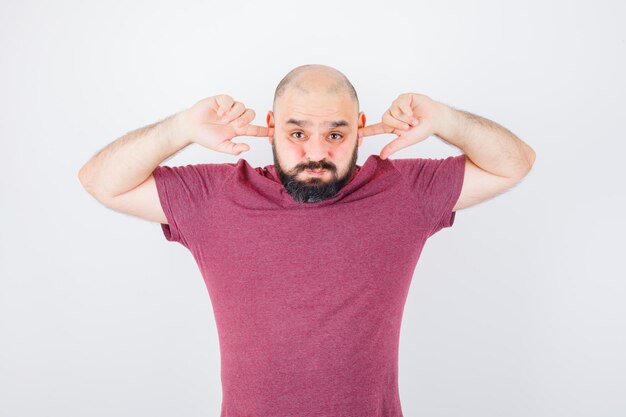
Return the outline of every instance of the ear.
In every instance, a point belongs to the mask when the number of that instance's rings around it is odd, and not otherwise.
[[[273,112],[270,110],[267,115],[266,118],[266,120],[268,128],[273,128],[275,127],[275,123],[274,116]],[[270,145],[274,144],[273,143],[274,137],[270,135],[269,140]]]
[[[358,119],[358,128],[360,129],[364,127],[365,127],[366,121],[366,117],[364,113],[363,112],[359,112]],[[361,146],[363,141],[363,137],[361,136],[357,136],[358,140],[358,144],[359,148]]]

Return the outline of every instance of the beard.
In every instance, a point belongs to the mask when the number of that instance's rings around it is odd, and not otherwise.
[[[337,177],[337,167],[333,164],[324,161],[307,163],[298,165],[288,172],[284,171],[278,160],[274,142],[272,145],[272,151],[276,170],[283,185],[287,191],[296,202],[301,203],[316,203],[336,195],[347,183],[351,178],[357,162],[358,156],[358,141],[355,145],[348,171],[341,177]],[[327,181],[321,177],[309,177],[305,180],[301,180],[297,178],[299,174],[307,169],[312,170],[324,169],[330,173],[331,179]]]

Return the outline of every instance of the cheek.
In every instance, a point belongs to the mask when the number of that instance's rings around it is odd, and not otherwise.
[[[342,165],[346,165],[347,164],[351,161],[353,154],[355,150],[353,146],[347,146],[336,149],[334,153],[334,160],[335,160]]]
[[[287,147],[283,150],[282,154],[283,158],[290,166],[296,164],[305,159],[305,154],[301,148],[290,146],[292,147]]]
[[[283,168],[290,171],[294,169],[296,165],[301,163],[306,160],[305,154],[298,147],[290,146],[284,146],[277,149],[277,155],[280,163]]]
[[[278,150],[279,158],[283,166],[294,167],[299,164],[304,163],[307,159],[305,147],[292,144],[288,142],[277,148]],[[352,158],[355,144],[349,144],[344,143],[333,148],[328,148],[328,160],[336,166],[339,171],[345,171]]]

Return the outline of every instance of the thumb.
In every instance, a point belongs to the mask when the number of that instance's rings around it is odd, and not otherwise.
[[[401,137],[397,137],[397,138],[393,140],[385,146],[383,148],[380,153],[380,159],[386,159],[394,153],[400,150],[409,146],[410,144],[407,140]]]
[[[231,149],[235,152],[232,152],[236,155],[238,155],[243,152],[249,151],[250,149],[249,145],[248,145],[244,143],[235,143],[233,147]]]
[[[221,143],[220,143],[218,151],[229,154],[234,155],[238,155],[243,152],[247,151],[251,148],[247,144],[243,143],[236,143],[231,140],[227,140]]]

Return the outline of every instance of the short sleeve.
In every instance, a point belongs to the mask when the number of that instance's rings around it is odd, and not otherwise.
[[[206,206],[219,190],[227,175],[232,164],[217,164],[211,163],[180,166],[173,167],[169,166],[158,166],[153,172],[160,203],[165,214],[168,224],[161,223],[162,232],[168,241],[177,242],[188,248],[193,241],[194,225],[199,224],[198,217]]]
[[[391,161],[407,180],[411,195],[415,196],[417,203],[425,215],[430,236],[445,228],[453,226],[456,212],[452,211],[460,195],[464,179],[466,158],[465,154],[440,159],[424,158],[417,158],[395,159]]]

